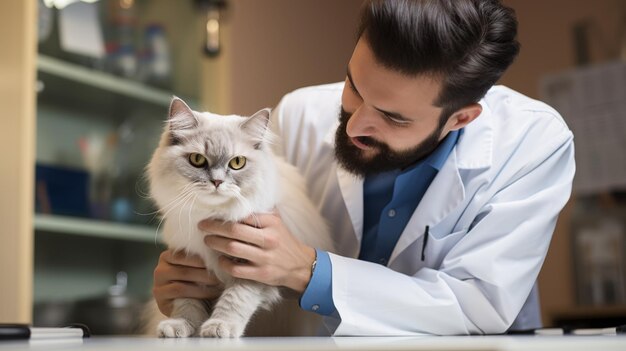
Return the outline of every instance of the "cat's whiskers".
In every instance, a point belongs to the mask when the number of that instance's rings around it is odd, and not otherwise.
[[[180,190],[179,189],[179,193],[174,199],[164,206],[162,208],[159,212],[168,211],[168,209],[172,207],[176,207],[184,196],[193,191],[196,186],[200,184],[199,182],[194,182],[187,184]]]
[[[151,199],[149,192],[148,192],[141,188],[141,184],[139,180],[135,182],[135,192],[140,198],[145,199]],[[140,177],[144,180],[147,180],[147,175],[145,174]]]
[[[181,189],[179,194],[171,201],[160,209],[151,212],[145,213],[139,213],[137,214],[144,215],[156,215],[165,211],[171,206],[176,206],[175,202],[176,202],[181,199],[180,198],[184,196],[186,192],[191,190],[190,188],[194,186],[198,182],[193,182],[195,183],[190,183],[186,185]]]
[[[195,199],[197,193],[189,192],[189,196],[186,196],[184,201],[180,207],[179,208],[178,220],[179,228],[179,233],[183,233],[183,229],[182,225],[183,221],[181,219],[183,211],[189,202],[191,200]],[[191,237],[191,233],[190,226],[187,231],[188,241]],[[189,208],[190,217],[191,215],[191,208]]]
[[[164,207],[164,209],[168,207],[170,208],[162,215],[156,230],[155,237],[155,243],[158,236],[159,230],[163,222],[168,216],[171,211],[176,208],[179,204],[184,203],[189,197],[194,196],[193,189],[187,189],[182,192],[172,201],[168,205]],[[190,188],[195,184],[193,183],[187,185],[184,189],[186,188]]]
[[[161,226],[165,220],[168,215],[175,207],[172,207],[162,216],[161,217],[155,233],[155,243],[156,241],[158,236],[159,230]],[[191,194],[193,193],[189,192],[183,197],[182,197],[181,201],[183,201],[188,197],[193,195]]]
[[[192,212],[194,207],[195,201],[197,198],[197,193],[194,193],[194,195],[191,204],[189,208],[188,215],[188,228],[192,228]],[[188,233],[188,243],[191,239],[191,229]]]

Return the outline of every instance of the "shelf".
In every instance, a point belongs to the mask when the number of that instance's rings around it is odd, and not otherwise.
[[[68,234],[122,240],[158,243],[162,243],[161,235],[156,233],[157,229],[154,227],[143,225],[125,224],[79,218],[51,215],[35,214],[34,219],[34,227],[36,231],[41,231]]]
[[[55,58],[43,55],[38,55],[37,62],[37,67],[39,71],[44,73],[87,85],[107,91],[157,105],[168,107],[171,101],[172,93],[150,87],[138,82],[114,76],[109,74],[66,62]]]

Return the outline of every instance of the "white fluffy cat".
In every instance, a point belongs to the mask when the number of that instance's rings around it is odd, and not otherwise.
[[[239,221],[254,213],[266,213],[277,210],[292,234],[310,246],[330,250],[332,245],[326,224],[307,196],[305,182],[294,167],[272,154],[268,139],[269,109],[262,110],[250,117],[226,116],[193,111],[180,99],[175,97],[171,102],[168,122],[148,168],[151,195],[164,219],[163,236],[168,247],[201,256],[208,270],[214,271],[225,287],[221,296],[213,303],[192,299],[177,299],[171,317],[158,323],[157,334],[163,337],[186,337],[199,335],[206,337],[241,337],[250,319],[259,308],[267,308],[280,300],[280,289],[251,281],[235,279],[219,269],[217,263],[218,253],[204,245],[203,239],[206,234],[197,229],[198,222],[207,218],[229,221]]]

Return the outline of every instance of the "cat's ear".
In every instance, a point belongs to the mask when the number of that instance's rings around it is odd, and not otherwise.
[[[241,129],[248,134],[254,138],[255,142],[254,148],[259,149],[265,138],[268,124],[271,112],[272,109],[266,108],[257,112],[250,117],[241,125]]]
[[[186,103],[181,99],[175,96],[174,96],[170,104],[169,111],[168,120],[170,128],[172,131],[188,129],[195,128],[198,126],[198,121],[192,111]]]

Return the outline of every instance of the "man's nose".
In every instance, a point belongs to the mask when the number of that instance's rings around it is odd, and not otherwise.
[[[376,131],[376,116],[374,116],[373,112],[368,110],[362,106],[353,113],[347,123],[346,130],[349,137],[353,137],[368,136],[374,135]]]

